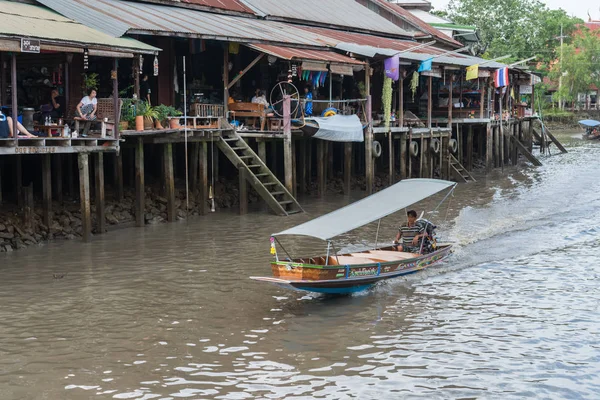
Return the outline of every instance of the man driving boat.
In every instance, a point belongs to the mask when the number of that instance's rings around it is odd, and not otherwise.
[[[417,213],[413,210],[407,211],[407,221],[400,227],[397,235],[394,241],[394,245],[397,245],[396,249],[401,252],[420,253],[421,243],[422,239],[427,236],[425,227],[417,223]],[[402,239],[402,243],[400,245],[400,239]]]

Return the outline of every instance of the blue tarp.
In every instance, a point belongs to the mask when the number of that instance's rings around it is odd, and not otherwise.
[[[592,120],[580,120],[578,123],[587,127],[595,127],[600,126],[600,121]]]

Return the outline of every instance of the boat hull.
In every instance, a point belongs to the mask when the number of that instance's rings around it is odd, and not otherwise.
[[[251,279],[274,284],[284,288],[318,293],[339,294],[349,294],[367,290],[380,281],[391,279],[414,273],[441,262],[451,253],[451,246],[447,245],[432,253],[400,260],[373,262],[355,265],[343,265],[321,266],[306,264],[299,264],[292,262],[272,262],[273,277],[251,277]],[[365,256],[377,257],[377,256],[364,251]]]

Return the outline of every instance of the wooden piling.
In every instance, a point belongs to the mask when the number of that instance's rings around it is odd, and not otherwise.
[[[199,155],[199,148],[200,144],[197,142],[191,142],[189,149],[190,153],[189,166],[189,187],[192,194],[197,190],[198,184],[198,175],[199,167],[198,169]]]
[[[202,142],[200,147],[199,166],[199,172],[198,172],[200,180],[199,195],[199,209],[200,215],[206,215],[208,212],[208,206],[207,202],[209,189],[208,191],[209,184],[208,179],[208,142]]]
[[[259,158],[264,162],[266,166],[267,161],[266,144],[267,143],[263,140],[258,140],[257,144],[258,146],[258,154]]]
[[[241,168],[239,171],[239,215],[243,215],[247,214],[248,210],[248,190],[247,186],[246,173],[247,173],[245,168]]]
[[[3,201],[2,182],[2,177],[4,162],[4,158],[0,159],[0,204],[1,206]]]
[[[423,161],[424,153],[424,146],[425,148],[424,140],[424,136],[425,135],[421,134],[421,139],[419,143],[419,148],[420,152],[419,159],[419,175],[420,179],[425,177],[423,171],[424,159]]]
[[[466,158],[467,156],[466,163],[466,167],[468,171],[472,171],[473,167],[473,154],[474,150],[473,145],[473,126],[469,125],[468,129],[466,151],[467,151]]]
[[[82,226],[82,240],[88,243],[91,239],[91,218],[90,195],[90,182],[89,161],[89,157],[88,153],[78,153],[79,180],[80,192],[80,202]]]
[[[52,211],[52,184],[51,155],[46,154],[42,156],[42,185],[43,191],[43,224],[50,228],[52,219],[51,217]]]
[[[407,137],[406,133],[401,133],[400,138],[399,160],[400,166],[400,180],[407,179]]]
[[[294,193],[293,174],[293,159],[292,152],[293,150],[291,126],[291,100],[289,95],[285,95],[283,103],[283,126],[284,134],[283,132],[284,162],[284,167],[285,185],[288,191],[293,194]]]
[[[307,182],[307,187],[310,188],[312,183],[313,172],[313,167],[312,163],[313,157],[313,141],[310,139],[306,139],[307,154],[306,161],[306,166],[307,172],[306,170]]]
[[[23,199],[22,198],[23,209],[24,225],[30,230],[33,226],[35,212],[34,214],[34,210],[33,184],[34,183],[30,183],[29,185],[22,187]]]
[[[271,146],[270,153],[271,164],[270,168],[273,174],[277,177],[279,177],[278,170],[278,164],[277,160],[278,156],[277,146],[277,142],[276,140],[272,140],[271,142]]]
[[[135,205],[136,227],[142,227],[145,225],[145,184],[144,161],[144,147],[142,138],[138,138],[135,150],[135,178],[136,198]]]
[[[457,158],[460,164],[463,164],[463,147],[464,149],[463,142],[463,136],[464,134],[463,129],[463,125],[461,124],[457,124],[457,145],[458,143],[457,150]],[[472,126],[470,123],[468,127]]]
[[[327,142],[327,176],[329,180],[333,179],[334,175],[334,143],[332,142]]]
[[[366,114],[367,112],[367,122],[368,126],[365,135],[365,163],[366,185],[366,191],[368,195],[373,194],[374,166],[372,153],[373,139],[373,131],[371,121],[372,100],[370,94],[368,94],[367,99]],[[366,73],[368,77],[370,68],[367,66]]]
[[[102,234],[106,232],[105,203],[105,190],[104,167],[104,154],[100,152],[96,154],[95,163],[95,195],[96,217],[96,233]]]
[[[322,140],[318,140],[317,145],[317,161],[318,183],[318,197],[323,197],[325,193],[325,159],[324,155],[326,143]]]
[[[407,178],[412,178],[412,172],[413,156],[410,152],[410,146],[412,142],[412,128],[409,128],[408,139],[407,145],[408,151],[407,151],[408,171]]]
[[[389,164],[388,169],[389,179],[388,183],[390,187],[395,182],[394,169],[394,147],[393,134],[390,130],[390,132],[388,132],[388,162]]]
[[[486,125],[486,144],[485,159],[486,169],[489,173],[493,168],[494,164],[493,163],[493,148],[494,150],[493,143],[493,132],[491,124],[489,121]]]
[[[351,183],[352,161],[352,142],[346,142],[344,145],[344,192],[346,195],[350,194],[351,188]]]
[[[293,191],[291,192],[294,197],[297,197],[298,178],[297,173],[298,169],[297,158],[297,142],[293,137],[291,141],[292,145],[291,153],[292,157],[292,185]]]
[[[298,149],[298,159],[299,161],[297,165],[297,169],[299,172],[298,187],[299,193],[303,194],[306,193],[306,159],[307,153],[306,155],[307,139],[300,139],[297,141]]]
[[[175,196],[174,179],[173,149],[172,143],[167,143],[163,145],[164,158],[163,156],[165,176],[165,181],[167,204],[167,216],[169,222],[174,222],[176,219]]]
[[[497,168],[501,166],[500,159],[500,148],[499,131],[499,127],[497,124],[494,128],[494,166]]]
[[[23,196],[22,175],[22,155],[15,155],[15,188],[16,192],[17,204],[19,208],[23,206],[23,202],[24,198]]]
[[[53,197],[59,204],[63,204],[63,182],[62,165],[63,161],[62,154],[54,154],[52,160],[52,170],[54,173],[55,178],[52,180],[53,186]]]
[[[113,179],[115,187],[115,196],[117,201],[122,201],[124,197],[123,172],[123,154],[120,150],[114,157],[113,171],[114,179]]]

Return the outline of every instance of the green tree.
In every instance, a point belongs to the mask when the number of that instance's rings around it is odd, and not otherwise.
[[[476,26],[484,44],[488,45],[486,56],[492,58],[510,54],[513,60],[521,60],[537,55],[538,60],[548,62],[557,57],[556,50],[560,42],[556,39],[560,34],[562,24],[564,34],[570,36],[575,30],[577,25],[581,20],[568,16],[564,10],[549,10],[540,0],[450,0],[448,7],[448,16],[456,23]]]

